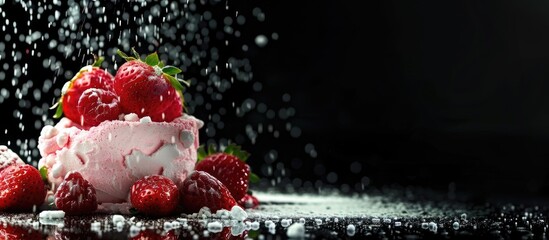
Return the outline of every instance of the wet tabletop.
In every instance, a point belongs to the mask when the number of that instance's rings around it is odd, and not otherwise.
[[[256,192],[262,204],[259,208],[247,210],[248,217],[242,221],[231,218],[230,214],[212,214],[206,211],[191,215],[185,214],[162,218],[152,218],[136,215],[98,214],[88,216],[42,217],[37,213],[2,213],[1,233],[25,233],[24,239],[39,239],[43,238],[60,239],[225,239],[406,239],[444,238],[457,239],[476,237],[492,239],[546,239],[548,205],[516,202],[472,202],[453,199],[449,199],[442,194],[399,190],[372,194],[346,195],[335,193],[306,193],[301,194]]]

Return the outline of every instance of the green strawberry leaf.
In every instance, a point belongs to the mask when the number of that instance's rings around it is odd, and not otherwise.
[[[53,109],[56,108],[56,111],[53,117],[54,118],[60,118],[63,114],[63,112],[62,101],[60,100],[49,109]]]
[[[246,162],[250,154],[247,152],[241,149],[241,147],[233,143],[231,143],[225,148],[224,152],[235,156],[241,160],[241,161]]]
[[[172,66],[166,66],[162,68],[162,72],[166,74],[174,76],[173,75],[183,72],[182,71],[182,70],[176,67]]]
[[[164,62],[161,61],[158,63],[158,67],[163,68],[165,66]]]
[[[198,157],[197,162],[198,162],[202,161],[208,154],[205,149],[204,145],[200,145],[198,149],[197,150],[197,159]]]
[[[178,80],[174,77],[165,73],[163,73],[163,75],[177,91],[181,92],[185,89],[184,88]]]
[[[250,230],[249,232],[248,230],[248,234],[247,238],[254,239],[258,239],[260,235],[260,231],[258,230]]]
[[[213,154],[217,152],[215,144],[210,144],[208,147],[208,155],[209,155]]]
[[[235,156],[239,159],[244,162],[249,158],[250,155],[251,154],[241,149],[241,146],[237,145],[234,143],[229,143],[229,145],[224,148],[222,152],[228,154]],[[204,145],[200,145],[197,151],[197,163],[203,160],[210,155],[216,154],[221,152],[217,150],[217,146],[214,144],[210,144],[207,150]],[[260,178],[254,173],[250,171],[249,182],[256,183],[260,181]]]
[[[46,167],[44,166],[42,167],[41,167],[39,171],[41,176],[43,180],[43,181],[47,182],[48,179],[47,178],[48,171]]]
[[[145,62],[147,65],[152,66],[157,66],[160,61],[157,53],[155,52],[146,57]]]
[[[252,183],[257,183],[261,180],[260,179],[255,173],[251,172],[250,173],[249,178],[249,182]]]

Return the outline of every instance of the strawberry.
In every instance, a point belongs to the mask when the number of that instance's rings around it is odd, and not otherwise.
[[[42,234],[38,231],[31,228],[25,228],[21,226],[9,225],[0,224],[0,239],[21,240],[26,239],[24,240],[43,239]]]
[[[226,147],[224,151],[216,153],[211,144],[207,154],[202,146],[199,150],[199,154],[198,161],[195,167],[195,170],[207,172],[223,183],[229,190],[235,199],[242,199],[246,194],[248,190],[250,176],[255,180],[256,176],[250,173],[250,167],[245,162],[250,154],[242,150],[238,145],[231,144]]]
[[[53,118],[60,118],[63,114],[72,121],[77,123],[81,123],[81,115],[78,109],[78,103],[81,96],[84,91],[91,88],[95,88],[112,91],[113,87],[112,86],[114,77],[105,70],[100,68],[102,61],[103,63],[104,58],[100,56],[93,64],[84,67],[69,81],[63,86],[62,95],[55,107],[57,106],[57,110]],[[84,126],[90,126],[86,121]]]
[[[194,171],[184,180],[180,189],[181,203],[185,212],[190,213],[196,213],[203,207],[208,207],[213,214],[218,210],[223,209],[230,210],[237,203],[227,188],[217,179],[208,173],[203,171]]]
[[[179,96],[179,93],[175,94],[171,102],[173,103],[160,114],[160,119],[155,120],[157,121],[170,121],[178,117],[182,116],[182,111],[183,107],[182,102],[183,101],[179,100],[183,98]]]
[[[11,165],[5,169],[0,174],[0,211],[28,211],[39,206],[45,201],[46,191],[44,183],[38,169],[28,164],[24,164],[22,165]]]
[[[120,96],[120,104],[124,113],[134,113],[141,117],[149,116],[152,120],[157,122],[164,121],[168,122],[182,115],[183,95],[182,96],[183,87],[177,78],[173,76],[181,72],[181,70],[172,66],[165,66],[159,59],[157,53],[153,53],[147,56],[144,62],[141,60],[139,54],[132,49],[134,57],[129,57],[121,51],[116,52],[127,61],[120,66],[115,76],[114,83],[114,90],[116,94]]]
[[[71,171],[65,177],[59,186],[55,194],[55,204],[57,208],[64,211],[68,215],[75,215],[88,214],[94,212],[97,208],[96,190],[86,179],[85,180],[79,172]]]
[[[110,91],[97,88],[90,88],[83,91],[81,95],[77,105],[77,109],[81,116],[81,125],[86,126],[97,126],[102,122],[106,120],[117,120],[121,112],[119,104],[118,97],[114,93]]]
[[[246,194],[245,196],[238,201],[239,206],[246,209],[255,208],[259,205],[259,200],[254,196],[250,194]]]
[[[177,187],[171,179],[161,175],[150,175],[136,181],[131,188],[130,199],[132,206],[141,213],[153,216],[166,216],[174,213],[179,203],[179,192]]]

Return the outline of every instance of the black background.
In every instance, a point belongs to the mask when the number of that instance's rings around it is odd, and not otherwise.
[[[361,174],[369,176],[374,186],[391,184],[424,186],[444,190],[451,188],[481,196],[507,196],[546,197],[549,192],[548,166],[549,92],[549,18],[546,14],[549,4],[540,2],[476,1],[369,1],[360,6],[348,2],[326,1],[299,1],[290,3],[283,1],[272,1],[265,5],[269,22],[280,34],[280,39],[258,54],[254,60],[255,72],[259,78],[285,80],[277,87],[288,89],[298,112],[297,120],[304,129],[303,137],[314,139],[319,156],[329,169],[339,169],[341,181],[356,181],[358,177],[348,172],[350,163],[357,160],[363,163]]]
[[[259,6],[266,15],[264,24],[248,24],[249,31],[268,35],[276,31],[279,40],[272,40],[264,47],[251,46],[248,56],[253,67],[254,79],[263,83],[262,93],[238,92],[234,95],[252,94],[255,99],[272,100],[275,106],[283,93],[289,93],[296,114],[290,121],[302,129],[302,136],[296,140],[285,135],[277,139],[264,137],[256,144],[244,143],[244,147],[260,160],[250,163],[254,169],[261,170],[263,154],[276,147],[280,156],[277,161],[285,163],[287,176],[313,182],[318,179],[325,181],[327,172],[339,173],[335,186],[345,184],[353,188],[366,177],[371,181],[367,188],[391,185],[418,186],[446,191],[451,189],[483,197],[503,195],[510,196],[549,197],[548,161],[549,131],[549,47],[549,30],[548,3],[539,2],[481,1],[368,1],[363,3],[331,1],[229,1],[231,7],[250,10],[254,6]],[[312,143],[318,153],[316,158],[309,158],[303,148],[306,143]],[[204,120],[209,113],[204,109],[196,108],[196,115]],[[360,171],[350,172],[352,162],[362,163]],[[234,132],[226,131],[228,137],[240,134],[242,129],[236,127]],[[257,123],[261,119],[250,115],[245,121]],[[2,103],[3,112],[14,102]],[[243,119],[225,119],[238,125]],[[320,164],[326,171],[314,171]],[[7,122],[12,127],[18,122]],[[26,131],[27,136],[37,135]]]

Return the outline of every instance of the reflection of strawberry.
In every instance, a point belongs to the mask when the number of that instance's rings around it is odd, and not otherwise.
[[[230,227],[226,226],[224,227],[223,227],[222,231],[217,233],[209,233],[207,238],[204,239],[217,240],[227,240],[232,239],[232,237]]]
[[[254,196],[250,194],[246,194],[245,196],[238,201],[239,206],[240,206],[245,209],[255,208],[259,206],[259,200]]]
[[[73,228],[56,228],[54,234],[49,234],[56,240],[63,240],[80,239],[93,240],[100,239],[104,239],[99,237],[97,233],[89,229],[84,229],[72,227]],[[89,223],[88,226],[86,227],[89,227]]]
[[[0,211],[28,211],[33,209],[33,207],[38,207],[44,202],[46,194],[45,185],[38,170],[34,166],[27,164],[22,165],[11,165],[0,173]]]
[[[182,93],[183,87],[173,75],[181,72],[181,70],[172,66],[164,66],[155,52],[146,57],[145,61],[141,60],[139,54],[132,49],[134,57],[129,57],[120,51],[117,53],[128,62],[120,66],[115,76],[114,85],[114,91],[120,98],[120,104],[124,113],[134,113],[141,117],[149,116],[152,120],[157,122],[164,121],[172,121],[173,119],[182,115]],[[171,107],[175,104],[177,106]]]
[[[196,213],[203,207],[208,207],[213,214],[218,210],[223,209],[230,210],[237,203],[227,188],[218,180],[207,172],[199,171],[195,171],[184,180],[180,189],[180,193],[181,203],[185,212],[190,213]]]
[[[140,231],[137,235],[131,238],[133,240],[172,240],[179,239],[174,230],[171,230],[166,233],[161,234],[156,231],[157,230],[150,229],[147,229]]]
[[[247,194],[249,183],[250,176],[251,177],[249,165],[245,163],[249,155],[247,152],[243,151],[240,147],[230,143],[223,152],[215,153],[213,146],[208,149],[208,154],[202,146],[199,150],[199,155],[198,162],[195,167],[196,170],[207,172],[223,183],[229,190],[235,199],[241,199]]]
[[[63,114],[68,118],[74,122],[82,124],[81,115],[78,110],[78,102],[83,92],[88,89],[95,88],[112,91],[113,76],[106,71],[100,68],[103,58],[101,57],[92,65],[86,66],[81,69],[70,81],[66,82],[63,88],[62,95],[58,103],[57,111],[54,117],[59,118]],[[92,126],[86,120],[83,124],[85,126]]]
[[[96,192],[94,187],[86,180],[82,176],[79,172],[73,172],[68,172],[63,181],[59,186],[55,194],[55,204],[57,208],[64,211],[68,215],[74,215],[93,213],[97,208]]]
[[[0,224],[0,239],[19,240],[19,239],[23,240],[32,239],[30,240],[37,239],[42,239],[42,233],[41,235],[39,231],[34,230],[30,228],[29,229],[19,226],[6,225]]]
[[[87,126],[95,126],[106,120],[113,120],[117,119],[121,112],[119,104],[118,98],[113,92],[101,89],[95,88],[91,88],[86,90],[82,93],[80,98],[78,102],[78,111],[81,115],[81,119],[82,125]]]
[[[179,192],[177,187],[171,179],[161,175],[150,175],[136,181],[131,188],[130,197],[131,205],[141,213],[153,216],[166,216],[174,213],[179,203]]]

